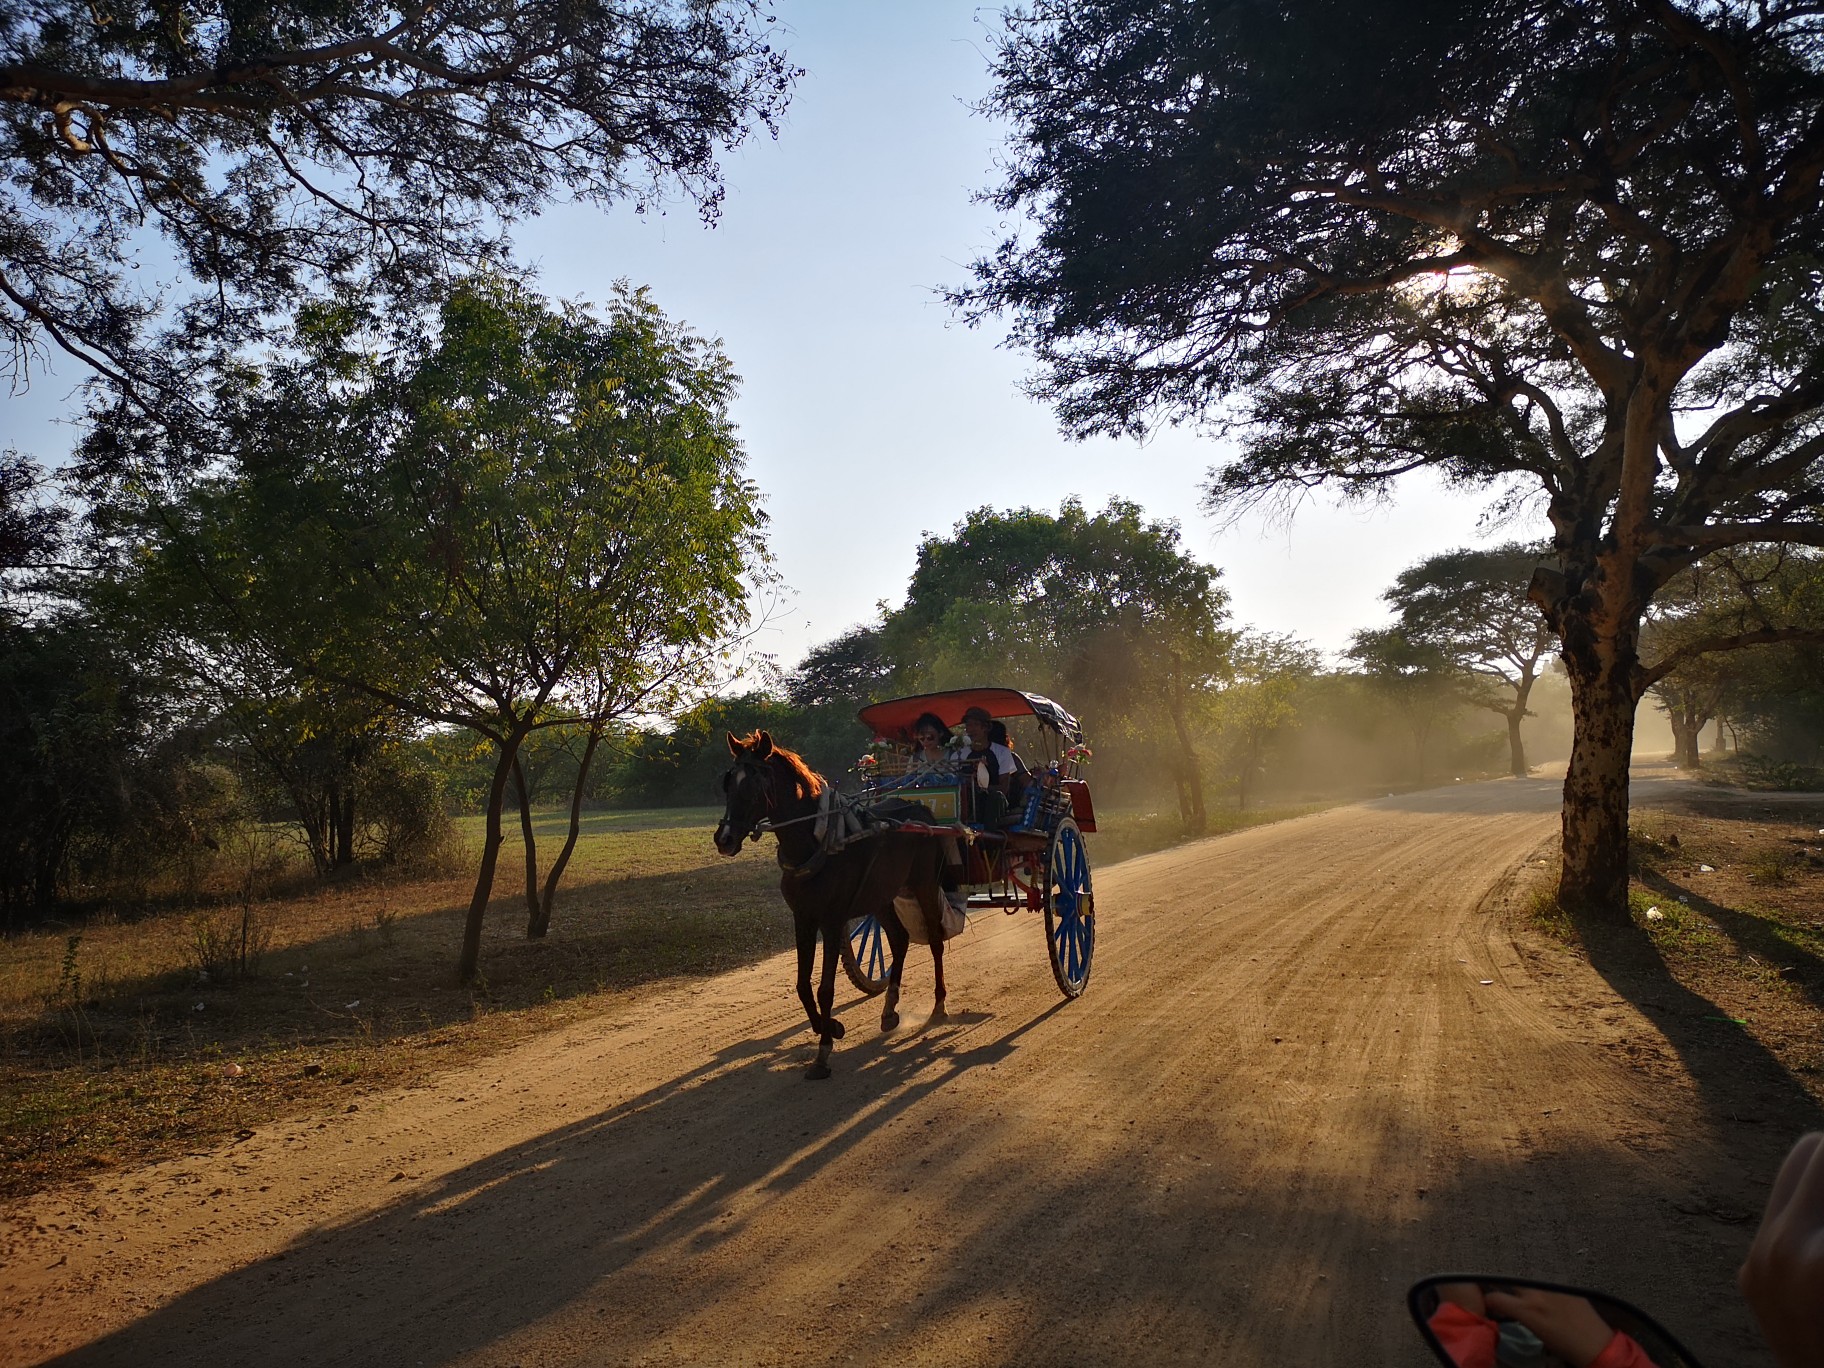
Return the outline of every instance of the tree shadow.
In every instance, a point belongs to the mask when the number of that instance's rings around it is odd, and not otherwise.
[[[1724,1141],[1741,1165],[1733,1175],[1718,1175],[1717,1200],[1742,1221],[1760,1209],[1768,1183],[1791,1142],[1799,1133],[1824,1126],[1824,1109],[1779,1059],[1715,1002],[1678,981],[1648,937],[1636,928],[1617,926],[1591,915],[1572,918],[1591,965],[1615,992],[1635,1005],[1654,1025],[1674,1051],[1703,1108],[1702,1122]]]
[[[1779,936],[1775,923],[1717,902],[1655,869],[1643,868],[1635,874],[1640,883],[1670,899],[1675,899],[1712,919],[1739,948],[1772,965],[1801,971],[1783,976],[1787,982],[1800,989],[1812,1006],[1824,1011],[1824,958]]]
[[[1234,1365],[1427,1362],[1402,1305],[1410,1281],[1453,1265],[1593,1282],[1644,1303],[1725,1363],[1757,1360],[1726,1278],[1713,1277],[1698,1235],[1666,1205],[1684,1189],[1675,1165],[1617,1164],[1613,1152],[1595,1148],[1469,1161],[1416,1193],[1387,1194],[1378,1183],[1437,1141],[1422,1118],[1372,1090],[1348,1103],[1349,1152],[1331,1157],[1297,1131],[1222,1132],[1193,1114],[1160,1127],[1166,1149],[1131,1150],[1122,1131],[1103,1137],[1093,1162],[1053,1167],[1031,1130],[984,1113],[947,1149],[930,1145],[925,1128],[971,1072],[1009,1060],[1023,1038],[1066,1007],[1060,1002],[1009,1028],[991,1013],[847,1053],[850,1070],[817,1087],[794,1076],[809,1047],[780,1056],[790,1030],[739,1041],[664,1083],[466,1166],[374,1213],[299,1237],[287,1250],[214,1279],[116,1332],[53,1360],[59,1365],[376,1364],[830,1361],[1014,1364],[1149,1362]],[[880,1228],[837,1232],[870,1252],[866,1266],[819,1258],[819,1221],[834,1178],[866,1185]],[[735,1235],[790,1209],[785,1233],[760,1246],[792,1264],[796,1288],[776,1287],[767,1263],[721,1257]],[[917,1183],[925,1201],[917,1222],[895,1222],[894,1202]],[[711,1329],[731,1334],[727,1305],[741,1307],[735,1342],[707,1343]],[[827,1267],[827,1283],[804,1287],[804,1267]],[[846,1161],[872,1139],[867,1168]],[[729,1115],[743,1117],[738,1143],[730,1142]]]

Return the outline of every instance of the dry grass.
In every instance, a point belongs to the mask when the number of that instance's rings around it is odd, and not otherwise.
[[[570,868],[547,940],[525,941],[521,847],[507,844],[485,930],[481,983],[457,988],[452,971],[473,875],[413,882],[352,880],[244,908],[258,953],[243,976],[227,963],[240,950],[243,909],[233,903],[125,920],[105,913],[13,936],[0,960],[0,1193],[15,1194],[69,1176],[184,1148],[322,1100],[335,1088],[408,1082],[456,1057],[474,1056],[599,1009],[607,996],[644,983],[719,971],[783,949],[791,940],[769,854],[753,848],[733,862],[716,855],[708,836],[716,814],[694,810],[593,815]],[[562,828],[555,814],[541,821],[541,840]]]
[[[1695,786],[1680,802],[1635,814],[1635,882],[1629,899],[1636,923],[1644,929],[1674,978],[1718,1007],[1722,1019],[1742,1023],[1750,1035],[1815,1090],[1824,1074],[1824,829],[1824,800],[1814,796],[1768,796]]]
[[[202,1145],[288,1113],[323,1107],[366,1088],[408,1084],[448,1065],[600,1011],[640,986],[724,971],[789,948],[791,937],[769,841],[730,861],[716,854],[709,837],[718,811],[692,809],[591,814],[559,895],[551,933],[541,943],[524,940],[523,853],[514,830],[504,847],[484,937],[480,982],[468,989],[454,984],[454,963],[473,878],[472,861],[460,875],[407,881],[356,878],[316,887],[290,879],[290,896],[241,899],[227,891],[212,905],[169,908],[128,920],[105,912],[43,925],[8,939],[0,963],[0,1196],[14,1196],[65,1179]],[[1098,864],[1183,840],[1176,822],[1118,812],[1089,840]],[[566,818],[551,812],[536,824],[543,860],[554,854]],[[460,838],[478,850],[480,821],[459,822]],[[1262,811],[1222,828],[1292,814]]]

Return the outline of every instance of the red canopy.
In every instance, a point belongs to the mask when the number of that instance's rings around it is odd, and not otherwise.
[[[992,718],[1034,717],[1043,725],[1073,741],[1081,738],[1081,729],[1075,718],[1057,703],[1045,697],[1007,688],[977,687],[878,702],[860,710],[858,718],[878,735],[893,737],[909,735],[914,722],[924,712],[934,713],[949,727],[960,725],[964,712],[973,707],[984,708]]]

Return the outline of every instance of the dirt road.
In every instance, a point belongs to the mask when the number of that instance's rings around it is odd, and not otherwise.
[[[1664,1315],[1713,1365],[1763,1363],[1730,1284],[1786,1135],[1754,1114],[1788,1104],[1778,1071],[1683,1044],[1704,1004],[1628,981],[1636,1006],[1588,966],[1538,940],[1502,907],[1523,864],[1555,831],[1555,783],[1501,780],[1340,809],[1147,857],[1101,871],[1095,974],[1085,999],[1059,1003],[1034,917],[986,914],[953,949],[950,1022],[878,1037],[875,1005],[843,992],[849,1034],[827,1084],[800,1079],[811,1050],[783,959],[677,991],[409,1092],[361,1097],[343,1113],[277,1125],[240,1143],[15,1207],[0,1242],[0,1361],[128,1365],[1039,1364],[1369,1365],[1423,1362],[1401,1301],[1413,1276],[1457,1265],[1597,1282]],[[929,961],[912,961],[906,1021],[929,1004]]]

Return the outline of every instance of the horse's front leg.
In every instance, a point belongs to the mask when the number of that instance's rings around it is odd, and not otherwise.
[[[823,1022],[819,1015],[811,984],[812,972],[815,963],[818,929],[815,919],[801,914],[795,917],[795,936],[798,960],[796,988],[813,1032],[819,1034],[823,1032]]]
[[[844,929],[844,923],[838,920],[833,930],[826,930],[817,998],[817,1004],[822,1021],[818,1055],[805,1077],[812,1079],[826,1079],[831,1076],[829,1060],[834,1040],[844,1035],[844,1028],[833,1016],[836,968],[840,957],[840,938]]]

